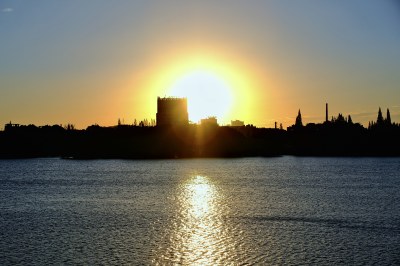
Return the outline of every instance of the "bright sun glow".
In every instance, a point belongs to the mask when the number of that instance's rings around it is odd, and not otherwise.
[[[197,70],[190,72],[175,81],[169,90],[170,96],[184,97],[188,97],[188,105],[189,119],[193,122],[197,122],[201,119],[211,116],[215,116],[219,119],[224,119],[227,114],[230,110],[232,103],[232,92],[226,82],[214,74],[210,72],[202,70]]]

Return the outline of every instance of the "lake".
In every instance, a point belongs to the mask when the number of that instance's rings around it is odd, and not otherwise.
[[[191,265],[295,265],[304,264],[327,265],[400,265],[400,158],[320,158],[284,156],[272,158],[161,160],[65,160],[53,158],[47,159],[0,160],[0,265],[82,264]]]

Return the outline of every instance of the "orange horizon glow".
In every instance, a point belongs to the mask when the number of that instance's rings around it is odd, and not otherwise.
[[[160,66],[149,75],[155,76],[142,86],[149,88],[146,93],[147,97],[151,102],[146,105],[147,113],[155,115],[156,109],[155,98],[160,97],[171,96],[188,97],[188,104],[189,118],[196,123],[201,119],[210,116],[217,116],[219,124],[229,124],[231,120],[237,120],[252,121],[254,117],[252,108],[255,104],[255,96],[261,92],[254,76],[255,71],[250,75],[249,66],[239,61],[216,55],[207,55],[205,52],[204,55],[194,56],[187,55],[170,58],[161,63],[157,62]],[[201,90],[196,82],[204,83],[206,86]],[[204,110],[200,109],[201,104],[206,104],[207,102],[208,106],[204,106]],[[231,65],[230,61],[239,62]]]

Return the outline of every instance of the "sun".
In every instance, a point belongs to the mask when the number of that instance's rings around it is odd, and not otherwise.
[[[188,105],[189,119],[193,122],[197,122],[201,119],[211,116],[215,116],[220,120],[224,120],[229,112],[231,108],[233,98],[232,95],[232,91],[229,86],[224,80],[213,73],[205,70],[195,70],[185,74],[174,82],[169,89],[169,94],[172,96],[183,97],[187,97],[188,101]]]

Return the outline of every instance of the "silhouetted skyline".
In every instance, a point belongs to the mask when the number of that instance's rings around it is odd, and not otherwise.
[[[84,130],[76,130],[74,126],[70,124],[63,127],[59,125],[48,126],[22,125],[9,123],[5,125],[5,130],[0,132],[0,158],[49,157],[58,157],[79,159],[102,158],[148,159],[161,158],[235,157],[292,155],[309,156],[400,156],[400,124],[392,122],[389,108],[384,118],[380,107],[375,121],[370,121],[368,128],[364,128],[360,123],[354,123],[350,115],[346,117],[340,113],[335,117],[317,124],[313,123],[303,124],[300,108],[294,124],[286,129],[278,128],[276,122],[274,128],[258,128],[252,125],[244,125],[238,126],[238,121],[233,121],[232,126],[219,126],[216,117],[209,117],[201,120],[201,124],[190,124],[187,119],[186,98],[158,98],[157,124],[150,123],[146,120],[130,125],[122,124],[120,119],[115,127],[102,127],[96,124],[88,127]]]

